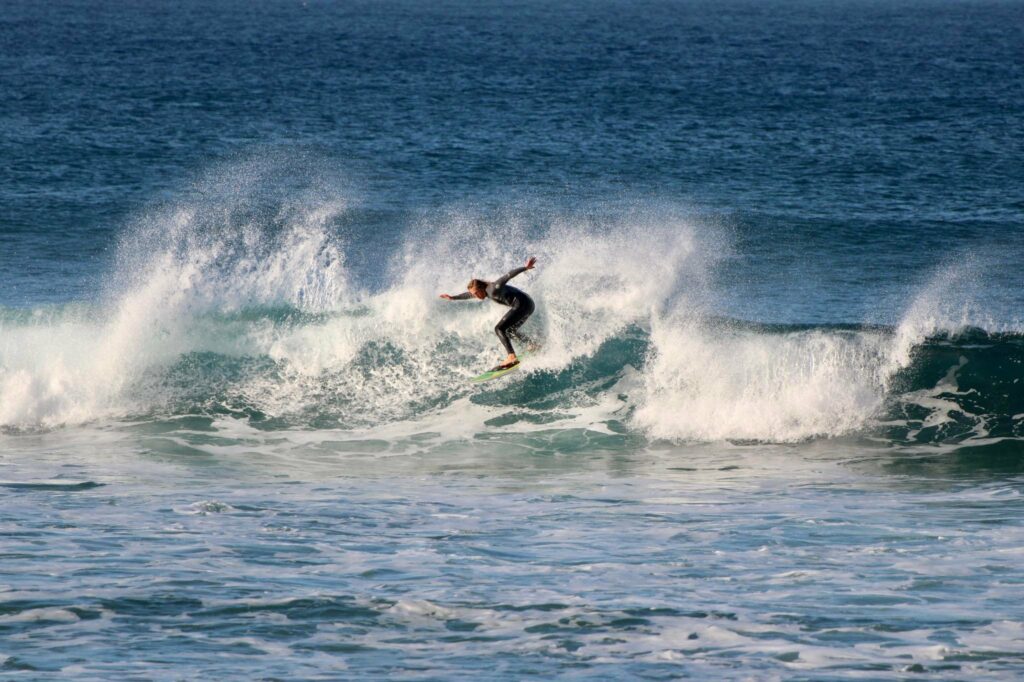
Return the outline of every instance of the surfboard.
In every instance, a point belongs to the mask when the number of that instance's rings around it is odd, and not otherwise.
[[[478,383],[483,382],[498,378],[518,369],[521,363],[517,363],[511,367],[503,369],[493,369],[471,378],[471,382]]]
[[[472,382],[477,383],[483,382],[498,378],[516,370],[521,366],[522,360],[530,354],[528,351],[523,353],[519,354],[520,362],[513,366],[505,369],[494,368],[472,378],[471,379]]]

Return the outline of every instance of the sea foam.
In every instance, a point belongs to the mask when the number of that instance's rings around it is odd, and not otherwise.
[[[394,247],[369,250],[353,209],[358,200],[338,182],[311,181],[298,188],[274,159],[222,168],[200,181],[194,196],[152,208],[126,228],[104,290],[92,304],[0,318],[0,423],[7,428],[49,428],[110,418],[211,412],[296,425],[349,428],[416,420],[471,402],[497,412],[514,405],[533,412],[536,423],[570,422],[585,411],[594,424],[613,419],[653,438],[699,441],[734,440],[793,441],[862,430],[889,403],[895,380],[914,362],[916,349],[936,334],[958,330],[979,317],[972,272],[946,269],[924,284],[895,327],[829,327],[778,329],[722,317],[716,268],[730,252],[728,229],[679,208],[656,203],[571,214],[521,210],[497,214],[462,206],[427,213],[410,223],[394,225]],[[466,380],[501,357],[492,329],[502,311],[489,303],[440,301],[439,292],[458,293],[470,277],[495,278],[532,254],[539,267],[513,281],[538,300],[538,313],[523,329],[543,342],[543,349],[506,382],[474,388]],[[371,258],[372,281],[355,277],[350,266],[355,254]]]

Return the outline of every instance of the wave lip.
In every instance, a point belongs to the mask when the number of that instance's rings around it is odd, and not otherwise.
[[[651,331],[652,357],[645,371],[644,397],[636,419],[653,437],[701,441],[731,439],[740,440],[795,441],[817,436],[837,436],[860,428],[884,401],[885,378],[881,372],[886,356],[887,335],[871,331],[853,332],[817,329],[781,334],[767,334],[727,328],[705,329],[697,325],[661,323]]]
[[[858,433],[878,436],[878,423],[911,424],[889,429],[885,437],[901,441],[920,437],[923,442],[938,442],[990,435],[994,425],[997,432],[1017,437],[1023,404],[1015,387],[1023,378],[1019,330],[1010,329],[1001,335],[980,329],[977,321],[989,322],[980,303],[984,298],[979,264],[968,259],[963,265],[939,269],[912,300],[896,327],[821,327],[798,330],[722,322],[707,324],[699,318],[671,316],[652,319],[651,353],[645,372],[645,393],[636,418],[652,436],[676,440],[746,440],[788,442]],[[920,410],[906,407],[914,402]]]

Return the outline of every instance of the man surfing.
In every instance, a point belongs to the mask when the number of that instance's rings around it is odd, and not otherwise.
[[[508,354],[505,360],[494,369],[506,369],[516,366],[519,361],[509,337],[526,344],[529,350],[536,348],[537,344],[519,330],[521,326],[535,310],[535,304],[531,297],[519,289],[507,284],[509,280],[528,270],[535,269],[536,257],[529,257],[524,267],[515,268],[493,282],[477,279],[470,280],[464,293],[454,296],[442,293],[440,297],[447,300],[467,300],[473,298],[481,300],[487,298],[510,308],[495,327],[495,332]]]

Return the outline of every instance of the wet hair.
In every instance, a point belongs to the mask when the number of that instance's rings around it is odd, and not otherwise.
[[[488,282],[478,279],[471,279],[467,285],[467,290],[474,291],[472,290],[479,289],[484,290],[487,286]]]

